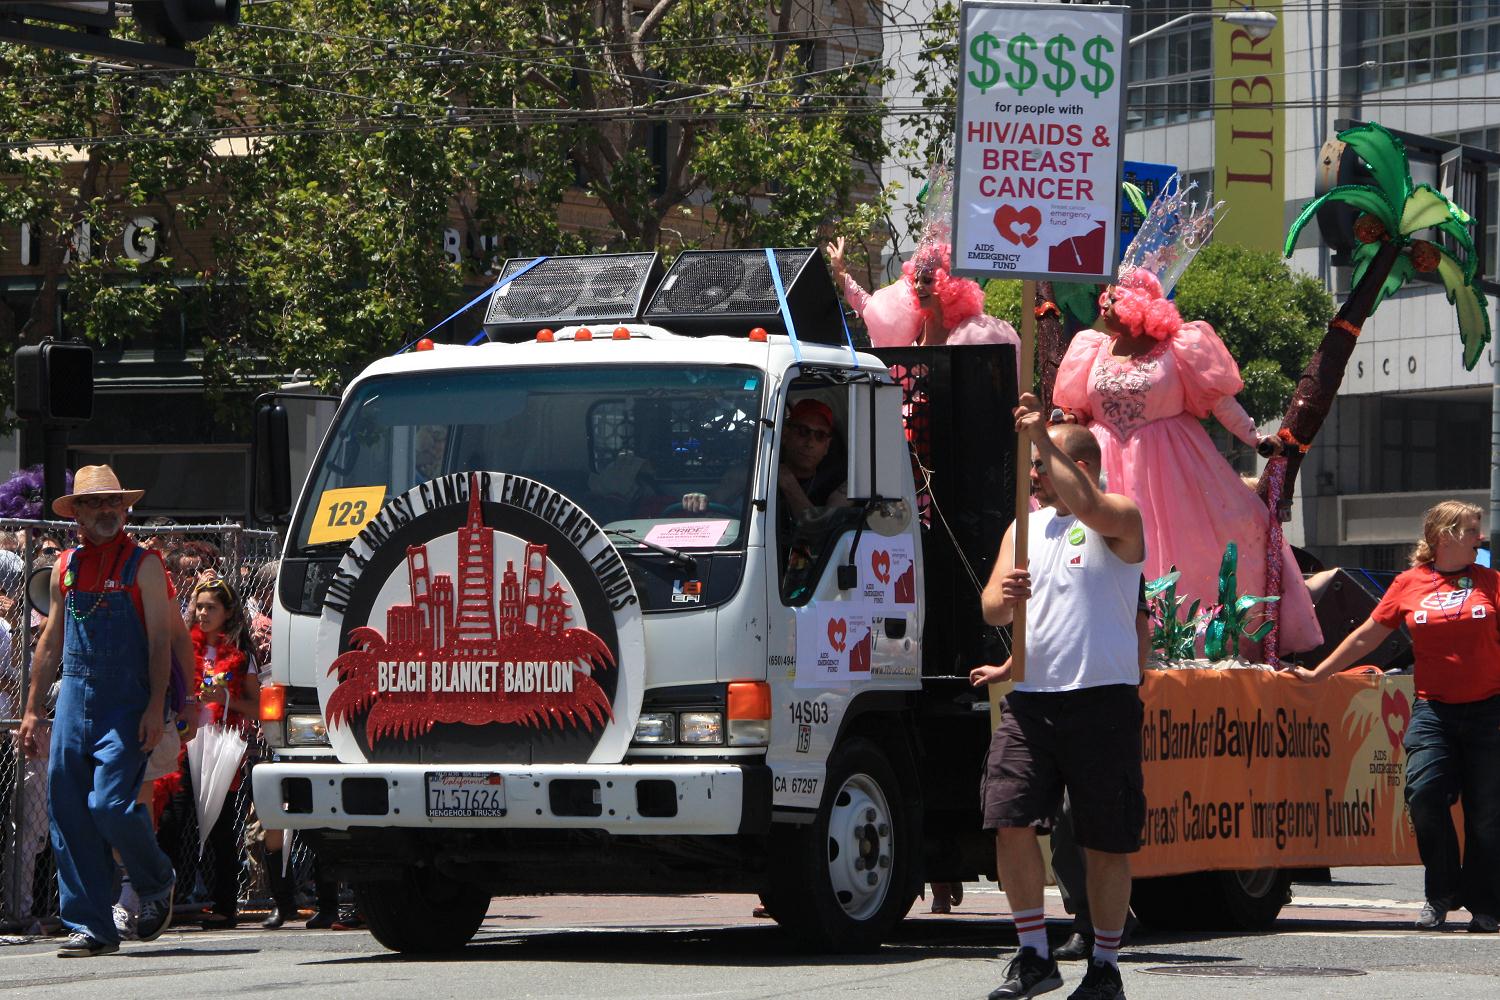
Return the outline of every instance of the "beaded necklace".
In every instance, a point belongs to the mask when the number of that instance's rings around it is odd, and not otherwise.
[[[1441,573],[1437,570],[1434,562],[1429,568],[1433,578],[1433,586],[1432,593],[1439,609],[1447,621],[1455,621],[1460,617],[1472,591],[1472,581],[1468,575],[1469,565],[1453,572],[1465,574],[1455,581],[1457,591],[1462,593],[1463,597],[1455,611],[1449,612],[1445,607],[1441,597],[1440,588],[1445,578],[1454,575],[1453,573]]]
[[[121,567],[123,555],[125,551],[123,547],[116,555],[109,572],[101,582],[101,589],[95,596],[93,602],[87,610],[82,612],[78,610],[76,598],[77,588],[73,585],[76,581],[76,557],[82,550],[75,550],[70,560],[64,582],[69,586],[65,606],[70,616],[77,622],[82,623],[92,616],[98,609],[110,592],[106,585],[113,579]]]

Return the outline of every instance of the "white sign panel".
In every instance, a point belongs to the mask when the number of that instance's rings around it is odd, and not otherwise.
[[[1112,280],[1117,269],[1128,7],[970,2],[963,4],[959,62],[956,180],[952,272],[965,277],[1082,280]]]
[[[841,686],[849,682],[867,679],[871,676],[871,659],[874,640],[875,609],[863,601],[815,602],[796,612],[797,642],[795,688]]]
[[[858,596],[876,608],[895,607],[909,607],[915,603],[915,584],[914,539],[909,535],[886,537],[867,531],[861,536],[859,548],[855,556],[855,563],[858,574]]]

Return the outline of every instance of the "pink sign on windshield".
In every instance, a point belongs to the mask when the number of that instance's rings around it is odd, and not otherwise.
[[[718,545],[733,522],[726,519],[676,522],[655,525],[644,536],[646,541],[674,548],[695,547],[713,547]]]

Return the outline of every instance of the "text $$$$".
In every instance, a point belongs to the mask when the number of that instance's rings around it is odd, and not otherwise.
[[[1003,80],[1020,98],[1039,81],[1059,97],[1077,83],[1096,97],[1113,87],[1116,76],[1115,69],[1104,59],[1116,46],[1102,35],[1095,35],[1080,47],[1067,35],[1060,33],[1054,36],[1043,46],[1026,33],[1017,34],[1006,44],[987,31],[974,37],[968,44],[972,67],[968,73],[969,81],[984,94]],[[1033,58],[1040,47],[1043,51],[1048,68],[1043,73]],[[1011,67],[1003,70],[1001,60],[996,51],[1003,48]],[[1082,73],[1074,63],[1081,50]]]

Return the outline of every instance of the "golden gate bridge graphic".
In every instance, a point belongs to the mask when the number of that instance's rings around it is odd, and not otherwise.
[[[591,674],[616,667],[615,657],[603,640],[585,628],[568,628],[570,604],[562,584],[547,585],[548,546],[527,541],[519,575],[510,559],[495,595],[495,531],[484,524],[477,476],[471,476],[467,520],[457,533],[457,584],[449,574],[433,572],[426,543],[406,548],[410,603],[387,607],[385,636],[367,625],[349,631],[349,649],[329,666],[339,683],[327,701],[329,725],[351,725],[364,713],[369,745],[389,736],[408,738],[426,734],[438,722],[478,725],[513,723],[532,726],[593,728],[613,718],[611,701]]]

